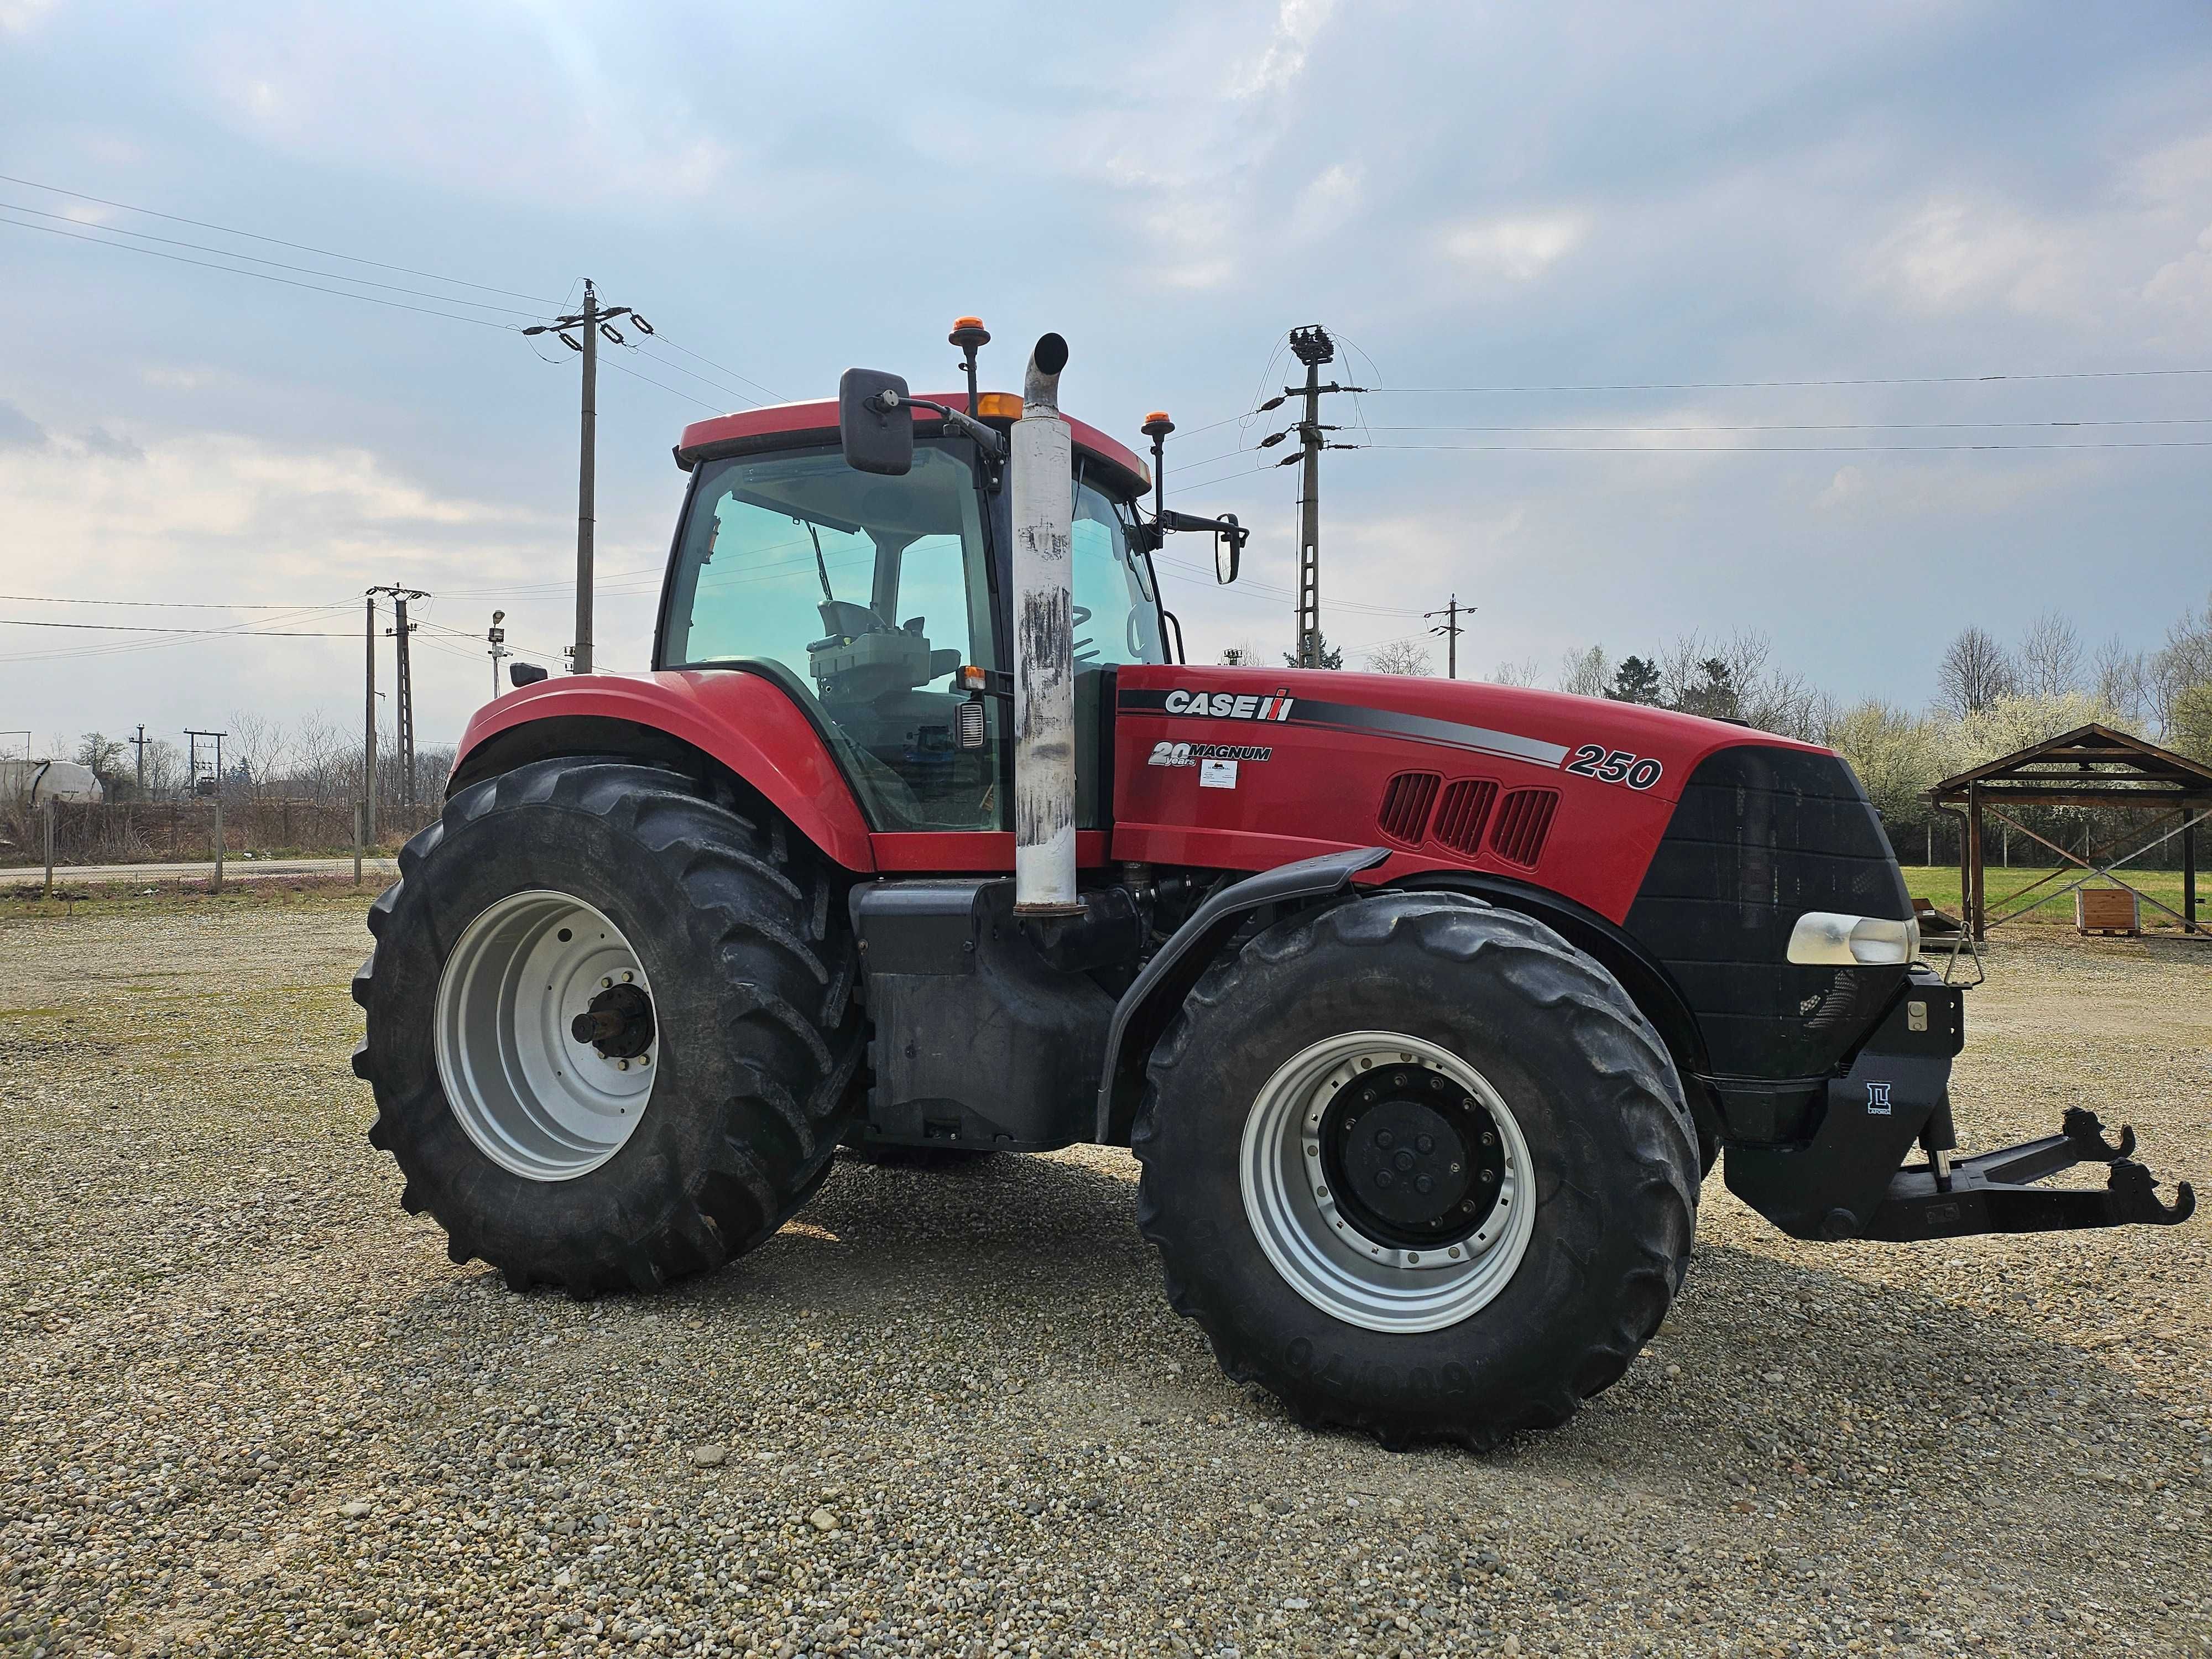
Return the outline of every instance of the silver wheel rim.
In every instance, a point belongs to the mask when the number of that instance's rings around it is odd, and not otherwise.
[[[1526,1139],[1504,1099],[1480,1072],[1440,1046],[1405,1034],[1361,1030],[1313,1043],[1281,1066],[1261,1089],[1248,1115],[1239,1154],[1242,1196],[1249,1224],[1278,1273],[1303,1299],[1342,1322],[1379,1332],[1413,1333],[1445,1328],[1472,1316],[1505,1289],[1526,1255],[1534,1222],[1533,1165]],[[1319,1131],[1336,1092],[1376,1066],[1413,1066],[1437,1072],[1475,1097],[1496,1124],[1505,1164],[1496,1201],[1472,1236],[1417,1250],[1367,1236],[1336,1204],[1321,1170]]]
[[[544,1182],[574,1179],[602,1166],[634,1135],[648,1103],[661,1054],[657,1018],[651,1042],[636,1056],[611,1057],[573,1035],[572,1024],[605,990],[631,984],[652,999],[642,968],[627,938],[601,911],[571,895],[536,890],[504,897],[472,920],[451,952],[441,973],[435,1011],[435,1060],[448,1103],[470,1139],[492,1161],[514,1174]]]

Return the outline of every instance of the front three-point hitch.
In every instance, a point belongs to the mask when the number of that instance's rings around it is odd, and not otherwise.
[[[2194,1192],[2189,1182],[2178,1182],[2174,1204],[2161,1202],[2148,1170],[2130,1158],[2136,1145],[2132,1127],[2123,1126],[2118,1146],[2109,1145],[2095,1113],[2071,1107],[2064,1114],[2062,1133],[1952,1163],[1943,1152],[1931,1152],[1929,1164],[1901,1169],[1891,1178],[1885,1199],[1861,1237],[1900,1242],[1987,1233],[2029,1232],[2105,1227],[2131,1224],[2176,1224],[2195,1212]],[[2033,1184],[2064,1170],[2091,1161],[2110,1165],[2109,1182],[2102,1188],[2052,1188]]]

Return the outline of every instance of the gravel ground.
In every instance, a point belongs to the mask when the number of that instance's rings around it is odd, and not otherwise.
[[[2206,1226],[1907,1247],[1793,1245],[1710,1183],[1692,1283],[1648,1356],[1571,1426],[1483,1458],[1307,1434],[1217,1372],[1194,1328],[1172,1317],[1133,1224],[1134,1168],[1124,1154],[1089,1150],[935,1173],[843,1165],[804,1216],[751,1258],[671,1294],[590,1304],[511,1293],[399,1210],[395,1169],[364,1143],[371,1103],[346,1064],[358,1027],[346,980],[365,948],[357,897],[255,890],[77,906],[65,919],[0,901],[0,1654],[118,1653],[2212,1653],[2212,1247]],[[1978,994],[1956,1091],[1962,1137],[1984,1145],[2043,1132],[2075,1100],[2133,1118],[2157,1172],[2211,1189],[2212,949],[2072,940],[2001,945]]]

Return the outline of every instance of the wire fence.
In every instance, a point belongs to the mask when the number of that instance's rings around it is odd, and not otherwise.
[[[215,801],[198,797],[183,801],[53,802],[53,859],[57,865],[159,863],[208,860],[215,856]],[[304,799],[260,797],[223,801],[223,845],[226,857],[332,855],[350,852],[354,832],[353,805]],[[46,856],[44,806],[16,802],[0,805],[0,867],[40,867]],[[373,851],[392,852],[436,817],[442,802],[434,797],[414,805],[380,804]]]

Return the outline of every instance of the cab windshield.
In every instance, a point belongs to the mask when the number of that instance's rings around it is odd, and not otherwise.
[[[965,664],[1001,670],[984,513],[994,512],[1000,545],[1011,542],[1005,496],[980,490],[964,440],[920,440],[910,471],[896,477],[857,472],[830,446],[702,462],[679,541],[663,634],[660,666],[739,665],[769,676],[818,719],[874,828],[890,830],[994,830],[1007,827],[1001,758],[1011,715],[1003,697],[985,698],[986,744],[981,751],[956,749],[957,670]],[[1079,718],[1096,726],[1101,672],[1118,664],[1164,661],[1159,611],[1149,562],[1129,548],[1123,504],[1087,478],[1080,458],[1072,494],[1071,559]],[[1079,821],[1102,822],[1106,804],[1079,797]]]
[[[999,701],[988,699],[988,739],[982,751],[957,751],[952,739],[955,670],[965,663],[995,668],[980,497],[966,457],[950,443],[919,443],[910,472],[895,478],[854,471],[834,448],[706,462],[683,533],[662,650],[667,665],[739,664],[769,672],[822,717],[873,821],[886,830],[997,828]]]

